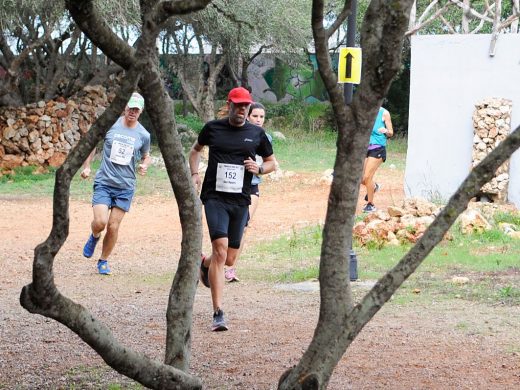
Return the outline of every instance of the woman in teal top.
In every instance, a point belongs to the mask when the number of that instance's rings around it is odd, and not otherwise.
[[[364,212],[372,212],[376,210],[376,208],[373,203],[374,193],[379,190],[380,186],[374,182],[374,176],[376,171],[382,163],[386,161],[386,148],[387,138],[392,137],[393,135],[393,129],[390,114],[387,110],[381,107],[377,115],[370,138],[366,158],[364,164],[364,169],[362,183],[366,188],[367,192],[365,199],[367,202],[363,209]]]

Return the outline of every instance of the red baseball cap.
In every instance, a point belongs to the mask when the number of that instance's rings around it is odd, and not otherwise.
[[[253,103],[253,100],[249,91],[246,89],[242,87],[239,87],[231,89],[228,95],[228,102],[239,103]]]

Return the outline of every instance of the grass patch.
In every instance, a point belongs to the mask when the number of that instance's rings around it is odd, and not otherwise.
[[[404,171],[406,163],[407,143],[407,139],[402,136],[397,135],[388,140],[387,147],[387,159],[386,163],[382,165],[381,170],[389,166],[394,165],[396,169],[400,171]]]
[[[295,130],[284,133],[288,140],[274,140],[274,150],[283,170],[290,170],[300,172],[320,172],[333,167],[336,150],[336,133],[324,131],[320,132],[310,133]],[[44,197],[52,196],[54,188],[55,174],[56,170],[52,168],[45,173],[39,174],[34,174],[36,167],[22,167],[14,169],[14,174],[0,176],[0,195],[19,197],[23,196]],[[150,166],[146,176],[137,176],[136,195],[142,196],[147,195],[156,195],[169,196],[173,194],[165,168]],[[71,198],[87,200],[91,198],[93,181],[96,171],[99,167],[100,161],[96,160],[92,162],[91,178],[84,180],[79,177],[79,171],[72,180],[70,190]],[[152,155],[159,153],[157,145],[152,145]],[[189,127],[196,125],[190,122]]]
[[[199,119],[199,117],[194,114],[191,113],[186,116],[178,115],[174,118],[178,124],[182,124],[187,126],[189,128],[197,133],[199,133],[202,129],[204,125],[203,121]]]
[[[310,128],[302,123],[300,128],[296,126],[282,127],[282,131],[287,140],[274,139],[273,143],[274,151],[282,169],[304,173],[317,173],[333,168],[336,154],[336,147],[337,133],[326,126],[322,126],[315,130],[316,126]],[[42,197],[49,197],[53,195],[56,168],[49,168],[46,173],[35,174],[37,167],[21,167],[15,169],[13,174],[7,174],[0,177],[0,195],[19,197],[23,196]],[[136,196],[150,195],[172,196],[172,191],[165,169],[151,165],[146,176],[137,178]],[[380,169],[379,174],[383,174],[393,164],[396,169],[404,169],[406,150],[406,139],[397,137],[389,141],[388,148],[388,163],[383,165]],[[71,183],[70,194],[72,199],[89,200],[92,194],[93,179],[100,163],[98,159],[92,162],[92,174],[90,179],[82,180],[77,172]],[[327,105],[305,105],[305,113],[300,113],[298,106],[286,107],[282,104],[277,110],[297,110],[296,117],[301,114],[309,122],[316,120],[326,121],[323,117],[329,109]],[[184,124],[196,131],[200,131],[203,125],[199,118],[191,114],[185,117],[179,116],[175,117],[179,124]],[[152,155],[159,155],[158,145],[152,145]],[[269,125],[265,128],[270,133],[280,128]],[[275,126],[279,123],[275,121]]]
[[[520,266],[518,262],[520,255],[520,242],[495,229],[479,234],[461,235],[456,226],[453,230],[454,241],[443,242],[434,249],[417,270],[402,286],[393,297],[392,302],[399,304],[415,303],[423,301],[458,299],[483,302],[493,304],[520,305],[520,290],[517,281],[520,276]],[[244,270],[250,278],[278,282],[297,282],[318,278],[322,237],[321,232],[322,226],[300,228],[293,228],[292,233],[269,242],[262,243],[247,249],[249,257],[260,259],[248,263]],[[361,280],[377,280],[398,263],[411,247],[407,245],[398,247],[386,246],[379,248],[354,247],[358,260],[358,275]],[[458,277],[464,277],[468,280],[460,284]]]
[[[258,280],[276,282],[296,282],[316,278],[318,274],[319,257],[322,238],[322,226],[314,226],[298,229],[295,227],[290,235],[285,235],[271,241],[260,243],[250,247],[246,250],[248,255],[243,257],[251,257],[256,260],[247,262],[247,265],[239,272],[246,274],[248,278]]]
[[[52,197],[54,191],[56,168],[49,168],[45,173],[36,173],[38,168],[33,166],[15,168],[13,173],[0,177],[0,195],[22,197]],[[173,194],[167,175],[166,170],[155,166],[150,166],[146,176],[137,176],[136,195],[140,196],[149,195],[154,195],[169,196]],[[76,174],[71,183],[70,190],[71,199],[90,200],[92,194],[94,177],[100,165],[100,160],[94,160],[91,165],[92,170],[90,178],[85,180],[80,178],[80,171]]]
[[[295,130],[284,132],[285,140],[273,139],[273,146],[274,152],[280,164],[281,169],[300,172],[321,172],[327,169],[333,168],[336,154],[336,133],[326,131],[311,133]]]
[[[507,223],[515,225],[518,228],[520,228],[520,213],[509,213],[499,212],[494,215],[494,220],[495,224],[503,223]]]
[[[109,367],[104,366],[100,367],[88,366],[77,366],[66,371],[64,377],[66,385],[66,389],[72,390],[96,387],[111,390],[120,390],[124,389],[131,390],[136,390],[143,389],[143,386],[133,380],[123,377],[121,383],[117,383],[110,379],[114,374]]]

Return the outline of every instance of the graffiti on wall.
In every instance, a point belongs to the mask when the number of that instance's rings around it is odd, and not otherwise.
[[[249,81],[254,98],[261,101],[280,102],[286,102],[295,99],[311,103],[318,101],[327,101],[327,96],[325,87],[317,68],[316,56],[312,54],[309,59],[309,65],[296,68],[292,68],[271,56],[267,55],[260,56],[255,59],[248,69]]]

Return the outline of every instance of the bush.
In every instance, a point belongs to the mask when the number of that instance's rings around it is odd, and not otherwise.
[[[181,116],[176,116],[176,122],[179,124],[184,124],[190,129],[194,131],[198,134],[202,129],[204,125],[204,123],[197,115],[193,114],[189,114],[185,117]]]
[[[266,115],[269,121],[269,125],[277,129],[283,130],[288,128],[293,129],[300,129],[311,132],[335,130],[335,126],[333,114],[331,106],[329,102],[307,103],[297,100],[293,100],[288,103],[265,103],[267,112]]]

